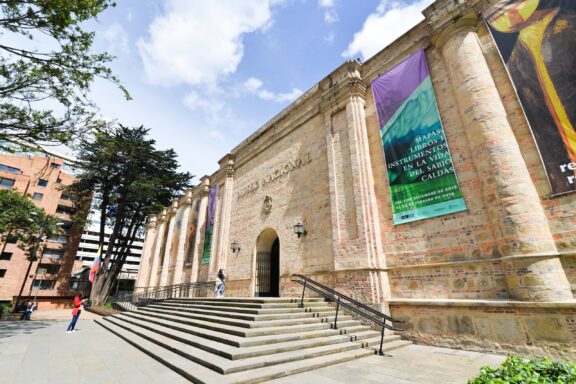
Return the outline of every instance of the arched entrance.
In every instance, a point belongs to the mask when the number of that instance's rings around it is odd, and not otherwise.
[[[259,236],[257,241],[256,250],[255,296],[260,297],[279,297],[280,293],[279,279],[280,273],[280,244],[278,236],[275,230],[271,229],[265,229]]]

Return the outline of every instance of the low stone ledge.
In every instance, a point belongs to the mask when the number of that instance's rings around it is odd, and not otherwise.
[[[519,301],[497,300],[455,299],[390,299],[385,302],[392,306],[404,305],[415,306],[428,306],[451,307],[498,307],[521,308],[535,308],[576,309],[576,300],[549,302],[527,302]]]

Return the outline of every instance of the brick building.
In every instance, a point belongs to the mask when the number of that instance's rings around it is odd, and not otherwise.
[[[519,50],[499,51],[496,38],[484,18],[493,5],[504,6],[504,19],[494,23],[496,29],[517,34],[511,37],[525,39],[520,30],[534,21],[545,20],[543,30],[552,40],[576,30],[570,2],[537,2],[490,0],[437,0],[423,12],[426,19],[364,63],[349,61],[340,66],[220,160],[218,169],[158,214],[149,218],[137,287],[142,290],[152,287],[213,281],[219,268],[227,269],[227,296],[299,296],[301,287],[291,282],[291,275],[299,272],[407,321],[404,337],[430,344],[480,350],[505,351],[576,358],[576,195],[567,183],[560,189],[544,156],[546,152],[534,123],[532,109],[555,108],[557,118],[575,121],[573,99],[562,112],[558,101],[570,90],[568,81],[556,90],[546,82],[543,96],[535,96],[541,76],[533,76],[528,86],[520,86],[509,60],[521,60]],[[424,54],[451,163],[465,208],[401,223],[397,217],[391,186],[394,164],[389,161],[379,120],[383,116],[374,99],[374,84],[421,50]],[[556,61],[569,60],[557,71],[548,71],[557,78],[567,69],[576,74],[575,60],[559,56]],[[548,56],[555,54],[554,41],[546,46],[545,65],[553,65]],[[554,168],[563,172],[576,169],[576,161]],[[515,31],[509,24],[524,17],[527,21]],[[304,225],[305,236],[295,235],[296,224]],[[564,145],[560,139],[550,150],[557,153]],[[528,93],[537,99],[536,106],[523,97]],[[551,143],[556,136],[549,134],[543,138]],[[564,47],[576,41],[568,38]],[[568,184],[575,178],[568,172]]]
[[[82,230],[72,223],[71,219],[76,211],[74,198],[62,191],[62,187],[72,184],[76,180],[66,165],[67,156],[49,156],[37,153],[0,153],[0,188],[9,188],[27,194],[37,206],[60,219],[62,233],[50,237],[44,242],[42,253],[38,252],[38,261],[34,262],[29,275],[25,276],[29,263],[23,251],[9,240],[4,244],[0,243],[0,301],[13,301],[17,296],[24,278],[26,282],[23,293],[24,298],[37,296],[40,308],[68,306],[75,292],[70,289],[71,272],[75,269],[74,259]]]

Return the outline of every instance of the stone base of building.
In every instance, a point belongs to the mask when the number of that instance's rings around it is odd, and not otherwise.
[[[56,309],[60,309],[71,308],[73,302],[74,296],[59,296],[57,297],[37,297],[36,300],[38,304],[38,309],[41,310]],[[22,300],[25,301],[33,301],[33,298],[23,297]]]
[[[418,343],[475,351],[489,351],[494,353],[519,354],[523,356],[548,357],[576,360],[576,301],[539,303],[532,302],[466,300],[403,299],[394,299],[389,301],[390,310],[393,317],[406,321],[402,336]]]

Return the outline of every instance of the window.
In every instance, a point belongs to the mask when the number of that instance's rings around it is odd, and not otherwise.
[[[89,283],[85,281],[70,281],[69,286],[71,290],[80,291],[85,291],[89,289]]]
[[[11,179],[0,177],[0,187],[7,188],[11,188],[15,183],[15,179]]]
[[[71,221],[61,220],[60,223],[61,224],[60,227],[61,228],[65,230],[69,230],[72,226],[72,222]]]
[[[49,249],[45,249],[43,253],[43,257],[53,259],[62,259],[64,256],[64,251],[62,250]]]
[[[0,260],[10,260],[13,254],[12,252],[2,252],[0,255]]]
[[[1,170],[13,173],[20,173],[20,169],[18,168],[12,167],[2,164],[0,164],[0,170]]]
[[[43,194],[41,193],[35,192],[33,195],[32,199],[37,201],[41,201],[43,197]]]
[[[48,241],[59,242],[57,243],[67,244],[68,240],[68,236],[66,235],[52,234],[54,235],[52,235],[48,237]]]
[[[5,269],[0,269],[0,278],[4,278],[5,275],[7,270]]]
[[[51,170],[52,169],[56,169],[60,167],[60,164],[52,162],[53,163],[50,163]]]
[[[61,205],[58,205],[56,211],[56,213],[63,214],[73,215],[75,213],[75,209],[74,208]]]
[[[38,265],[37,270],[37,274],[56,274],[58,273],[60,269],[60,265],[56,264],[45,264],[43,263]]]
[[[42,187],[46,187],[48,184],[48,180],[43,179],[39,179],[37,182],[37,185]]]
[[[61,195],[60,199],[66,201],[78,202],[78,198],[75,196],[69,195],[68,193],[64,192]]]
[[[54,289],[55,284],[56,280],[33,280],[32,285],[32,289],[43,290],[49,290]]]

